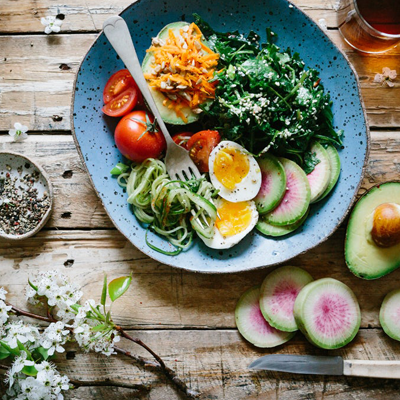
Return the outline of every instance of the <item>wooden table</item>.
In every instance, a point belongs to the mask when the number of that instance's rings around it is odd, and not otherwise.
[[[203,392],[203,398],[214,399],[400,399],[399,381],[293,375],[278,373],[251,373],[245,367],[255,358],[266,353],[331,354],[356,359],[394,359],[400,356],[400,344],[388,338],[379,327],[378,312],[384,295],[390,290],[400,287],[400,270],[373,282],[363,281],[353,276],[345,266],[343,254],[345,223],[328,241],[291,262],[306,269],[316,278],[329,276],[341,280],[354,290],[362,309],[362,326],[355,340],[339,351],[324,352],[312,347],[300,333],[289,343],[271,351],[256,349],[242,339],[235,328],[233,311],[237,300],[244,289],[261,282],[268,269],[229,275],[202,275],[171,268],[150,259],[134,248],[112,225],[94,191],[76,150],[71,133],[70,108],[73,81],[80,62],[108,16],[118,13],[132,0],[66,0],[62,2],[51,0],[0,0],[0,149],[22,152],[40,162],[50,175],[55,190],[55,206],[53,214],[45,229],[34,238],[15,244],[0,242],[0,286],[5,286],[10,293],[9,299],[13,304],[26,307],[23,291],[29,273],[56,268],[84,286],[85,298],[99,298],[104,271],[112,278],[133,272],[133,285],[127,294],[114,307],[115,320],[154,348],[188,385]],[[344,44],[336,27],[335,0],[296,0],[296,4],[315,20],[325,19],[328,26],[328,35],[343,49],[358,72],[371,130],[371,154],[360,194],[376,183],[400,178],[400,78],[392,89],[373,83],[374,75],[386,66],[400,72],[399,49],[377,56],[359,54]],[[142,396],[134,396],[131,389],[113,386],[83,387],[70,393],[68,399],[104,399],[118,395],[119,399],[145,398],[152,399],[175,399],[182,398],[159,373],[133,365],[128,359],[81,353],[72,345],[67,352],[57,358],[60,368],[72,378],[101,381],[106,377],[117,383],[146,383],[152,386],[150,393]],[[65,14],[61,34],[47,36],[43,32],[40,16]],[[26,142],[13,143],[7,132],[16,121],[28,125],[30,133]],[[145,356],[141,349],[125,342],[124,347]]]

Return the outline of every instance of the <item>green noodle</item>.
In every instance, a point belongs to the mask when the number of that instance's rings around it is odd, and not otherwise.
[[[128,196],[127,202],[132,205],[133,211],[138,220],[148,225],[151,230],[164,237],[176,247],[176,251],[169,252],[158,248],[148,242],[146,232],[146,242],[152,248],[165,254],[174,255],[189,247],[193,240],[194,230],[204,237],[209,238],[213,237],[216,209],[212,202],[217,193],[214,187],[203,176],[200,180],[179,181],[170,179],[167,173],[165,165],[162,161],[154,159],[147,159],[140,165],[132,166],[131,171],[119,175],[118,182],[121,186],[126,188]]]

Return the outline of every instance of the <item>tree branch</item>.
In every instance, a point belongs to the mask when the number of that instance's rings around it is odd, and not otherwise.
[[[138,338],[133,338],[119,326],[115,326],[115,328],[124,338],[133,342],[141,346],[153,356],[156,362],[134,355],[128,351],[117,347],[114,348],[118,353],[123,354],[144,366],[151,366],[164,373],[168,380],[169,380],[181,391],[190,399],[195,399],[199,397],[200,393],[189,388],[183,380],[178,377],[175,371],[166,366],[164,362],[159,355]],[[12,307],[11,311],[18,316],[25,316],[50,323],[58,321],[56,320],[49,311],[46,316],[42,316],[18,308],[8,303],[6,304]],[[111,386],[126,385],[109,381],[90,381],[92,383],[97,382],[97,386]],[[78,386],[92,386],[82,382],[78,381],[74,381]],[[135,385],[139,388],[140,387],[145,390],[143,385]],[[122,387],[129,387],[127,386],[119,386]]]
[[[57,322],[58,321],[51,316],[47,316],[47,317],[35,314],[18,308],[12,305],[13,304],[6,303],[7,305],[12,307],[11,312],[18,316],[24,316],[32,318],[50,323],[55,322]]]
[[[163,372],[168,379],[181,391],[190,399],[196,399],[201,394],[196,391],[189,388],[184,381],[180,379],[177,375],[175,371],[166,366],[164,362],[158,354],[157,354],[138,338],[134,338],[125,332],[121,327],[117,326],[116,329],[120,332],[121,336],[139,345],[145,349],[154,357],[157,362],[157,364],[152,363],[151,365]],[[124,350],[123,353],[120,348],[115,348],[115,350],[133,359],[142,363],[148,363],[148,361],[142,358],[138,360],[137,356],[133,356],[130,352]]]
[[[151,388],[147,385],[139,384],[133,384],[122,382],[118,382],[107,379],[100,381],[97,380],[93,381],[83,381],[71,379],[70,378],[69,383],[73,385],[75,389],[81,387],[115,387],[132,389],[140,393],[145,393],[149,392]]]

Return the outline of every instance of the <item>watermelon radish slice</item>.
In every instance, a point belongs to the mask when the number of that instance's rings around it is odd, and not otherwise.
[[[270,154],[265,154],[263,157],[257,160],[261,170],[262,176],[262,180],[260,190],[254,200],[258,211],[261,214],[269,212],[276,208],[284,196],[286,189],[286,177],[284,169],[282,165],[276,157]]]
[[[277,269],[267,275],[262,284],[260,291],[260,296],[259,303],[262,314],[272,327],[287,332],[295,332],[298,328],[294,318],[293,311],[294,304],[297,296],[303,287],[314,280],[309,273],[298,267],[290,266],[286,266]]]
[[[318,142],[313,142],[311,145],[310,152],[315,154],[320,161],[315,167],[313,171],[306,176],[309,182],[311,191],[311,196],[310,203],[314,202],[324,193],[328,186],[330,182],[331,176],[331,172],[330,159],[327,152],[323,146]]]
[[[260,232],[266,236],[279,237],[287,235],[293,232],[299,228],[303,224],[307,218],[309,213],[307,209],[306,214],[299,220],[293,224],[284,226],[276,226],[272,225],[265,221],[265,220],[261,214],[258,221],[256,225],[256,229]]]
[[[387,294],[381,306],[379,318],[380,319],[380,323],[385,333],[390,337],[396,340],[400,341],[400,289],[396,289]]]
[[[327,155],[328,153],[331,169],[331,175],[330,180],[328,186],[324,192],[315,202],[319,201],[326,197],[331,191],[336,184],[338,180],[340,173],[340,166],[341,168],[340,158],[338,152],[334,146],[330,145],[326,148]]]
[[[235,314],[236,326],[243,337],[255,346],[263,348],[271,348],[282,344],[291,339],[294,335],[294,333],[280,331],[270,326],[268,322],[264,319],[259,306],[260,287],[256,286],[248,290],[240,297],[235,310]]]
[[[310,283],[301,290],[295,301],[294,308],[294,314],[295,320],[299,328],[311,343],[319,347],[326,349],[336,349],[344,346],[350,342],[355,336],[360,328],[361,318],[360,309],[356,297],[349,287],[337,280],[330,278],[324,278]]]
[[[283,166],[286,176],[286,192],[280,204],[271,212],[265,215],[265,221],[276,226],[284,226],[293,224],[303,217],[307,211],[310,203],[310,188],[307,177],[303,170],[294,162],[285,158],[279,158],[279,160]]]

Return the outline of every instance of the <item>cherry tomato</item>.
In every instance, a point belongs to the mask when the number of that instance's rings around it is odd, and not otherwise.
[[[166,143],[162,134],[155,125],[153,115],[145,111],[141,111],[134,111],[123,117],[118,124],[115,131],[115,142],[119,150],[124,156],[133,161],[139,163],[148,158],[159,158],[166,148]]]
[[[127,89],[127,88],[132,86],[136,86],[136,83],[127,69],[123,69],[118,71],[111,76],[107,82],[104,89],[103,94],[103,100],[106,105],[112,98],[117,96]]]
[[[188,140],[190,139],[193,134],[193,132],[181,132],[176,134],[171,138],[175,141],[174,142],[187,150],[188,150],[187,145]]]
[[[137,102],[141,100],[142,96],[134,80],[128,70],[124,69],[113,74],[109,79],[105,86],[103,93],[103,100],[105,105],[101,110],[107,115],[117,117],[125,115],[136,106]]]
[[[108,103],[103,106],[102,110],[105,114],[109,116],[116,117],[124,116],[134,108],[137,103],[139,91],[133,87],[129,87],[119,95],[111,99]]]
[[[206,130],[198,132],[191,137],[186,144],[189,151],[190,156],[201,172],[209,172],[208,160],[211,152],[217,146],[221,139],[220,134],[216,131]]]

